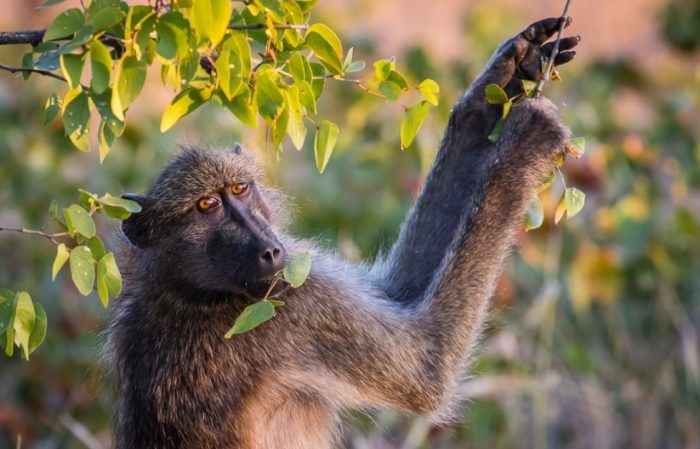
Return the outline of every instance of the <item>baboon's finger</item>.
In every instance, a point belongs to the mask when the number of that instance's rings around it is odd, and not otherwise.
[[[575,47],[581,40],[581,36],[570,36],[572,37],[562,38],[560,42],[559,49],[560,51],[564,51],[569,50]],[[555,43],[551,42],[546,44],[541,47],[541,54],[546,57],[550,56]]]
[[[521,33],[522,36],[531,43],[539,45],[546,41],[557,32],[561,18],[559,16],[554,18],[549,18],[541,20],[532,24]],[[572,18],[568,16],[565,27],[568,27],[572,22]]]
[[[575,58],[576,52],[574,51],[567,51],[557,54],[557,55],[555,59],[554,64],[556,66],[564,64],[570,61]]]

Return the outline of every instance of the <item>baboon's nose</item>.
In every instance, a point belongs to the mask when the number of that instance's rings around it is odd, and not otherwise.
[[[275,245],[270,245],[261,252],[260,260],[262,267],[266,269],[270,269],[276,272],[283,267],[284,259],[284,252],[279,246]]]

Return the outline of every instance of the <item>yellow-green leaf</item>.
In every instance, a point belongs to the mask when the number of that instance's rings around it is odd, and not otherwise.
[[[211,93],[208,89],[200,89],[188,88],[178,94],[166,108],[162,117],[160,128],[161,132],[164,132],[171,128],[177,121],[195,110],[210,99]]]
[[[199,44],[202,45],[209,43],[213,46],[217,46],[224,36],[230,20],[232,12],[232,4],[231,0],[194,0],[190,13],[191,22],[197,36]]]
[[[87,246],[81,245],[74,248],[71,252],[69,257],[72,280],[78,290],[82,295],[86,296],[91,293],[95,279],[95,265],[91,251]]]
[[[96,229],[95,224],[92,218],[84,208],[77,204],[73,204],[64,210],[64,214],[69,233],[73,236],[76,232],[85,237],[90,238],[95,235]]]
[[[503,104],[509,101],[508,97],[505,91],[497,84],[488,84],[485,90],[487,102],[491,104]]]
[[[559,222],[563,217],[566,212],[567,208],[567,204],[565,199],[565,195],[563,194],[559,200],[555,211],[555,215],[554,218],[555,224],[558,224]]]
[[[427,101],[423,101],[413,105],[406,110],[401,123],[400,132],[401,147],[404,149],[411,145],[420,129],[428,113],[430,107]]]
[[[259,76],[256,85],[254,96],[254,101],[261,116],[270,123],[277,119],[278,115],[284,107],[284,98],[282,93],[273,78],[275,72],[265,72]]]
[[[219,91],[216,93],[215,98],[220,104],[229,110],[243,123],[252,128],[257,127],[258,122],[257,115],[250,100],[250,91],[248,87],[244,85],[242,89],[242,93],[230,101],[226,98],[224,94]]]
[[[299,88],[296,84],[291,86],[287,90],[287,97],[290,115],[287,128],[287,132],[294,146],[297,150],[301,149],[304,143],[307,132],[307,129],[303,121],[303,108],[301,104]]]
[[[239,92],[243,84],[243,81],[241,77],[241,70],[239,58],[229,50],[225,50],[220,53],[216,63],[216,72],[219,86],[227,98],[227,99],[232,100]]]
[[[85,59],[85,54],[62,54],[60,57],[60,65],[64,76],[71,89],[80,86],[80,80]]]
[[[108,48],[98,40],[93,40],[90,44],[90,54],[92,74],[90,85],[92,91],[98,94],[103,93],[106,89],[108,87],[111,75],[113,62]]]
[[[60,243],[57,248],[57,252],[52,266],[52,280],[56,280],[55,279],[58,273],[69,257],[69,251],[64,243]]]
[[[34,305],[29,294],[25,292],[18,292],[16,296],[15,312],[13,321],[14,339],[15,344],[22,349],[22,353],[26,359],[29,354],[29,339],[33,328],[36,315]]]
[[[66,94],[63,101],[62,117],[66,133],[75,146],[82,151],[90,151],[88,136],[90,125],[90,117],[88,96],[79,85],[74,89],[69,90]]]
[[[45,108],[43,122],[45,126],[54,120],[61,110],[62,108],[62,102],[59,96],[55,94],[51,94],[46,103]]]
[[[143,88],[146,78],[147,63],[137,60],[135,56],[126,56],[120,60],[116,68],[114,78],[114,89],[111,100],[111,109],[115,116],[120,120],[124,121],[124,112],[129,106],[138,96]]]
[[[330,71],[334,75],[340,75],[343,71],[342,62],[343,54],[343,50],[341,42],[335,32],[327,26],[323,24],[318,23],[311,26],[307,31],[305,37],[305,42],[312,50],[316,56]]]
[[[438,106],[438,101],[439,85],[434,80],[430,79],[426,79],[417,86],[419,90],[427,101],[434,106]]]
[[[566,204],[567,218],[571,218],[578,214],[582,209],[584,205],[585,201],[585,193],[573,187],[570,187],[565,190],[564,196]]]
[[[41,344],[45,338],[47,326],[47,320],[46,313],[42,305],[37,302],[33,303],[35,314],[34,322],[28,341],[28,346],[27,357],[33,353]]]
[[[122,279],[113,253],[108,253],[101,258],[97,265],[96,280],[98,295],[104,307],[107,308],[109,301],[109,297],[116,297],[121,293],[122,285]]]
[[[333,150],[336,144],[339,132],[338,126],[327,120],[323,120],[317,129],[314,144],[314,151],[316,163],[319,173],[323,173],[328,163]]]

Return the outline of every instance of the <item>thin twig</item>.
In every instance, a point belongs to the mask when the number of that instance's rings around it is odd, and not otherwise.
[[[559,47],[562,35],[568,19],[568,12],[571,0],[567,0],[565,6],[564,10],[560,19],[559,29],[557,35],[556,41],[555,42],[544,73],[542,77],[538,82],[536,87],[535,98],[539,98],[541,96],[545,83],[549,80],[551,72],[553,68],[555,59],[559,52]]]
[[[68,81],[62,76],[52,72],[46,70],[31,68],[17,67],[0,64],[0,70],[7,71],[14,74],[19,73],[36,73],[45,76],[53,78],[67,83]]]
[[[266,29],[267,25],[263,23],[257,23],[259,24],[241,25],[233,25],[228,27],[228,29],[233,30],[257,30]],[[307,30],[310,26],[307,24],[280,24],[278,25],[274,25],[274,28],[280,30],[292,29],[297,30]]]
[[[45,238],[49,240],[53,243],[57,245],[60,243],[55,239],[58,238],[69,236],[68,232],[52,233],[54,234],[43,232],[45,231],[22,228],[7,227],[0,226],[0,232],[5,231],[15,232],[30,235],[37,235]]]
[[[0,32],[0,45],[27,44],[31,45],[35,47],[44,42],[43,38],[46,32],[45,28],[40,30],[33,30],[13,32]],[[122,40],[116,36],[109,34],[102,34],[99,39],[102,43],[111,47],[116,50],[120,56],[124,49]],[[73,35],[70,35],[50,40],[51,42],[69,40],[73,38]]]

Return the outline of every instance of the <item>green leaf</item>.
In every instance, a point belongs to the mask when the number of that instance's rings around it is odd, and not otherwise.
[[[59,96],[55,94],[51,94],[47,100],[44,113],[43,122],[44,126],[45,126],[52,122],[60,112],[62,108],[62,102]]]
[[[485,90],[486,98],[487,102],[491,104],[503,104],[509,101],[508,97],[505,91],[497,84],[488,84]]]
[[[52,23],[48,27],[44,35],[43,40],[48,41],[60,38],[68,37],[82,28],[85,24],[85,19],[83,14],[79,8],[71,8],[56,16]]]
[[[23,354],[26,360],[29,354],[29,339],[33,329],[36,315],[34,305],[29,294],[25,292],[18,292],[16,296],[15,310],[13,319],[14,339],[15,344],[22,349]]]
[[[256,113],[251,104],[250,99],[250,92],[247,86],[243,86],[243,93],[237,96],[231,101],[228,100],[223,93],[217,92],[214,99],[227,109],[231,111],[241,122],[252,128],[256,128],[258,122]]]
[[[317,97],[314,94],[313,89],[311,85],[305,81],[298,81],[293,85],[299,88],[299,100],[301,104],[306,110],[310,114],[316,114],[317,111],[316,106]]]
[[[285,99],[285,104],[284,106],[278,115],[277,119],[271,124],[272,128],[272,136],[275,148],[279,148],[286,133],[288,128],[290,114],[289,113],[289,109]]]
[[[297,150],[301,149],[304,143],[307,132],[307,129],[303,121],[303,109],[300,98],[299,88],[296,84],[289,87],[286,91],[290,115],[287,128],[287,132],[294,146]]]
[[[92,254],[90,250],[87,246],[82,245],[74,248],[70,253],[70,259],[69,257],[72,280],[78,290],[84,297],[91,293],[95,279],[95,266]]]
[[[99,297],[104,307],[108,307],[109,300],[109,296],[116,297],[121,293],[122,285],[122,279],[113,253],[108,253],[101,258],[97,265],[96,282]]]
[[[380,83],[379,89],[385,96],[389,100],[393,101],[397,99],[401,94],[401,90],[400,86],[393,82],[388,80]]]
[[[304,283],[309,275],[311,268],[311,257],[308,251],[294,255],[289,261],[283,271],[283,277],[293,288],[297,288]]]
[[[585,193],[573,187],[565,188],[565,192],[564,194],[567,212],[567,218],[571,218],[578,214],[582,209],[585,203]]]
[[[21,63],[21,67],[27,69],[31,69],[34,67],[33,52],[29,51],[22,56]],[[28,79],[32,73],[31,71],[25,71],[21,74],[24,80]]]
[[[232,57],[235,55],[237,57],[232,59],[235,65],[236,63],[242,79],[247,82],[251,74],[251,51],[250,46],[244,34],[234,33],[226,39],[222,45],[222,50],[231,52]]]
[[[189,48],[188,44],[190,29],[190,22],[178,11],[171,11],[164,14],[157,19],[156,29],[158,37],[156,48],[157,54],[168,61],[172,61],[178,56],[183,57]]]
[[[99,260],[105,256],[106,250],[104,244],[100,238],[96,235],[87,241],[87,245],[91,252],[95,260]]]
[[[52,266],[52,280],[56,280],[55,279],[58,273],[69,257],[69,251],[64,243],[60,243],[57,248],[57,252]]]
[[[354,47],[351,47],[348,51],[346,55],[345,59],[343,63],[343,71],[345,72],[352,62],[353,59]]]
[[[285,302],[281,300],[272,299],[268,299],[269,302],[276,308],[281,307],[285,305]]]
[[[309,63],[312,70],[313,78],[312,82],[310,83],[316,102],[318,100],[324,88],[325,84],[325,69],[323,65],[318,63]]]
[[[434,80],[430,79],[425,79],[418,85],[418,89],[427,101],[434,106],[438,106],[438,101],[439,85]]]
[[[503,128],[504,120],[502,116],[497,122],[494,127],[490,134],[487,136],[488,140],[492,143],[496,143],[500,137],[502,132],[502,126]]]
[[[80,86],[80,80],[85,59],[86,54],[63,54],[60,58],[60,63],[63,74],[69,86],[73,89]]]
[[[219,86],[227,99],[232,100],[239,92],[243,84],[243,81],[241,75],[241,70],[239,66],[239,58],[230,51],[225,50],[220,53],[216,63],[216,70]]]
[[[313,74],[310,63],[305,57],[298,53],[294,53],[290,58],[288,64],[288,68],[291,75],[294,81],[297,82],[305,81],[309,84],[313,79]]]
[[[113,62],[108,48],[98,40],[93,40],[90,44],[90,55],[92,74],[90,85],[92,91],[98,94],[100,94],[104,92],[108,86],[111,75]]]
[[[526,97],[531,98],[534,96],[536,88],[536,82],[531,80],[527,80],[523,79],[522,81],[521,79],[521,84],[522,88],[525,93]]]
[[[263,300],[246,307],[242,313],[237,317],[233,325],[224,337],[229,339],[235,334],[247,332],[253,329],[266,321],[270,320],[275,314],[275,309],[272,303],[267,300]]]
[[[42,305],[37,302],[33,303],[35,314],[34,323],[31,332],[29,336],[28,345],[27,357],[33,353],[41,344],[45,338],[47,327],[47,318],[46,313]]]
[[[375,82],[380,83],[386,80],[389,77],[395,65],[393,58],[390,60],[380,60],[376,61],[373,65],[375,70],[374,79]]]
[[[513,102],[510,100],[503,104],[502,119],[505,120],[508,116],[513,105]]]
[[[90,151],[88,136],[90,125],[90,116],[88,96],[79,85],[74,89],[69,90],[64,98],[63,103],[62,117],[66,133],[75,146],[82,151]]]
[[[404,149],[411,145],[420,129],[428,113],[430,107],[427,101],[424,101],[417,103],[407,109],[401,122],[400,133],[401,147]]]
[[[336,144],[339,132],[339,129],[337,125],[327,120],[323,120],[318,128],[317,127],[314,143],[314,152],[316,163],[319,173],[323,173],[328,163],[333,150]]]
[[[178,94],[166,108],[162,117],[160,128],[161,132],[165,132],[173,126],[182,118],[195,110],[210,99],[211,94],[210,90],[202,89],[187,88]]]
[[[130,213],[136,213],[141,212],[142,208],[138,203],[132,200],[114,196],[109,193],[105,193],[105,194],[96,200],[101,204],[106,205],[122,209]]]
[[[56,200],[52,200],[52,201],[49,208],[49,215],[51,219],[56,219],[56,218],[58,214],[58,204]]]
[[[275,121],[282,110],[284,106],[284,98],[282,93],[273,79],[273,72],[266,72],[259,76],[256,86],[255,92],[253,96],[254,101],[261,116],[269,122]]]
[[[117,24],[125,17],[125,13],[117,6],[109,6],[98,11],[92,18],[91,22],[96,32],[98,33],[108,29]]]
[[[12,325],[11,327],[13,316],[15,299],[16,295],[13,291],[6,289],[0,288],[0,334],[4,333],[7,330],[12,330]],[[12,337],[10,337],[11,341]]]
[[[109,153],[112,145],[116,137],[114,133],[109,125],[107,121],[102,121],[99,128],[98,133],[99,162],[102,163]]]
[[[114,78],[114,89],[111,101],[111,109],[115,116],[120,120],[124,121],[124,112],[129,106],[138,96],[143,88],[146,78],[147,63],[139,61],[133,56],[128,56],[121,59],[116,68]]]
[[[333,75],[341,75],[343,71],[342,63],[343,53],[342,45],[338,37],[333,30],[323,24],[318,23],[310,26],[305,35],[305,42],[312,50],[316,56]]]
[[[66,222],[70,235],[73,236],[77,232],[81,235],[87,238],[94,236],[96,231],[95,224],[92,218],[84,208],[77,204],[73,204],[64,210],[64,214]]]
[[[37,10],[41,9],[55,5],[59,4],[65,1],[66,0],[46,0],[46,1],[42,3],[36,7]]]
[[[210,42],[212,46],[217,46],[224,36],[230,20],[232,12],[232,5],[230,0],[194,0],[191,12],[191,21],[200,45],[204,45]]]
[[[577,137],[571,139],[569,143],[566,147],[566,154],[570,155],[576,158],[582,157],[585,152],[586,141],[584,137]]]
[[[404,76],[397,71],[396,70],[392,70],[387,78],[387,81],[390,81],[397,85],[401,89],[403,90],[408,88],[408,83]]]
[[[539,196],[535,196],[531,202],[528,206],[525,217],[525,227],[527,231],[538,228],[543,224],[544,216],[543,205]]]

